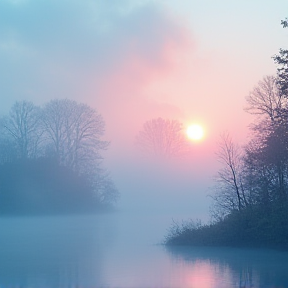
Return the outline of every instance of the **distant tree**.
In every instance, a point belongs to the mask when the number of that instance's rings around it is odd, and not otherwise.
[[[105,124],[102,116],[93,109],[87,105],[66,99],[61,100],[53,100],[49,102],[44,106],[41,119],[44,130],[45,140],[47,148],[47,152],[50,156],[54,156],[59,164],[69,168],[81,175],[84,176],[89,186],[94,192],[95,197],[103,204],[111,204],[118,199],[119,193],[109,175],[102,167],[102,157],[101,152],[107,148],[109,143],[101,139],[105,131]]]
[[[100,203],[105,205],[110,204],[116,203],[119,197],[119,192],[111,178],[108,172],[101,169],[94,178],[92,187]]]
[[[96,212],[102,205],[101,200],[83,176],[68,168],[58,164],[54,159],[41,157],[36,159],[18,159],[12,162],[0,165],[0,215],[5,214],[36,214],[83,213]]]
[[[160,118],[156,118],[148,121],[144,123],[143,127],[136,137],[136,145],[141,149],[143,153],[148,154],[152,156],[157,157],[169,158],[182,156],[186,154],[189,150],[189,145],[187,141],[183,132],[183,127],[181,123],[176,120],[172,120]]]
[[[6,135],[8,134],[15,142],[17,147],[17,151],[20,158],[36,157],[38,151],[40,138],[41,138],[42,132],[40,128],[40,108],[36,106],[31,102],[24,101],[16,102],[12,107],[8,116],[3,119],[3,124]]]
[[[42,108],[35,106],[32,102],[24,101],[15,103],[7,116],[0,118],[0,167],[4,173],[0,184],[1,196],[6,195],[11,201],[11,205],[17,210],[18,204],[31,196],[36,205],[40,194],[44,197],[41,203],[46,201],[46,195],[51,203],[51,210],[56,209],[57,203],[52,203],[54,192],[61,191],[63,197],[61,201],[73,202],[77,198],[80,202],[81,196],[85,198],[87,193],[92,196],[94,204],[105,206],[112,204],[118,199],[119,194],[108,172],[102,168],[102,157],[101,152],[107,148],[109,143],[101,139],[105,130],[105,124],[101,115],[87,105],[70,100],[53,100],[49,102]],[[23,187],[20,182],[24,180],[28,193],[21,190]],[[52,177],[53,169],[57,172],[62,171],[64,175],[56,175]],[[9,183],[9,177],[15,178],[19,183]],[[47,184],[53,178],[57,183]],[[19,200],[14,197],[19,192]],[[16,174],[19,179],[18,180],[12,175]],[[25,171],[33,167],[33,171]],[[75,177],[73,181],[69,177]],[[84,208],[83,203],[79,205]],[[67,178],[62,180],[63,176]],[[11,196],[9,193],[13,190]],[[16,206],[13,206],[14,201]]]
[[[11,162],[17,159],[17,147],[15,142],[13,138],[11,137],[7,137],[7,131],[5,127],[6,119],[4,118],[0,118],[0,165],[7,162]]]
[[[86,173],[91,166],[93,161],[94,162],[102,158],[100,151],[106,149],[108,145],[108,142],[101,140],[105,130],[105,125],[102,116],[93,109],[87,105],[70,100],[65,99],[63,100],[52,100],[44,106],[42,116],[42,122],[45,132],[46,142],[50,145],[52,152],[57,158],[59,163],[71,168],[75,171]]]

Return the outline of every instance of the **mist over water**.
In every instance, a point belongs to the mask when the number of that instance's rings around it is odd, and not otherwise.
[[[222,248],[203,248],[199,247],[185,248],[167,248],[156,244],[163,232],[156,227],[163,227],[164,221],[160,217],[147,213],[147,215],[116,212],[111,214],[101,214],[93,216],[37,217],[5,218],[0,219],[1,230],[0,249],[0,287],[132,287],[190,287],[216,288],[225,287],[252,287],[263,288],[287,287],[288,281],[288,253],[282,251]]]
[[[287,255],[276,252],[253,252],[214,248],[168,249],[161,245],[172,222],[200,218],[205,221],[209,220],[208,209],[207,189],[203,189],[203,183],[210,185],[200,166],[187,165],[188,161],[176,160],[163,162],[135,157],[133,159],[122,161],[112,167],[113,178],[121,193],[121,197],[114,212],[91,215],[4,217],[0,218],[1,233],[0,242],[0,287],[90,287],[133,288],[137,287],[194,288],[238,287],[244,281],[250,281],[256,287],[273,287],[274,283],[288,283],[285,273]],[[264,277],[265,271],[272,271],[266,286],[260,286],[259,279]],[[278,260],[282,264],[279,270]]]
[[[199,288],[254,287],[263,288],[287,287],[288,280],[286,275],[288,263],[287,252],[280,253],[276,251],[245,249],[186,247],[178,248],[166,248],[162,244],[172,222],[193,219],[201,219],[204,223],[209,221],[209,193],[214,167],[207,165],[207,156],[200,147],[195,147],[194,154],[190,157],[178,159],[153,159],[141,156],[131,150],[130,156],[126,153],[114,158],[108,155],[106,163],[121,195],[114,212],[88,215],[77,214],[57,216],[51,212],[49,216],[1,216],[0,221],[1,232],[0,243],[0,287],[83,287],[140,288],[144,287],[161,288]],[[65,193],[71,191],[66,188]],[[64,207],[68,204],[64,200]]]
[[[270,1],[226,1],[98,0],[52,1],[0,0],[0,175],[0,288],[67,288],[232,288],[288,288],[288,252],[274,250],[190,247],[166,247],[162,245],[171,223],[199,219],[204,223],[209,223],[210,194],[214,176],[219,167],[214,154],[219,134],[227,129],[241,146],[247,144],[247,134],[251,116],[243,112],[245,98],[263,75],[275,74],[276,70],[271,58],[281,47],[287,50],[287,30],[279,32],[279,23],[288,7],[287,0]],[[197,144],[191,140],[190,154],[180,159],[157,159],[139,154],[134,142],[146,121],[160,118],[180,121],[183,131],[195,122],[205,129],[205,137]],[[115,201],[115,210],[104,213],[105,209]]]
[[[131,157],[126,157],[125,153],[123,158],[110,163],[113,178],[121,194],[118,205],[119,209],[131,213],[149,214],[167,216],[170,222],[174,219],[181,219],[196,218],[201,219],[205,222],[209,220],[209,209],[210,201],[208,196],[211,192],[213,173],[213,167],[205,168],[205,157],[203,160],[203,164],[199,164],[194,154],[194,160],[189,158],[179,159],[157,159],[145,158],[145,156],[131,153]]]

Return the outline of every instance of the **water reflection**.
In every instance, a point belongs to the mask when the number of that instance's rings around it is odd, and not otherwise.
[[[0,221],[1,228],[0,249],[0,287],[74,287],[81,284],[84,287],[91,287],[91,285],[101,286],[103,283],[103,260],[107,247],[113,239],[113,219],[105,216],[105,222],[98,214],[98,217],[53,217],[2,218]]]
[[[203,287],[233,287],[246,288],[251,287],[258,288],[284,288],[288,287],[288,252],[262,249],[255,249],[199,247],[188,248],[182,247],[171,247],[167,249],[172,258],[180,263],[188,269],[187,274],[189,279],[187,280],[188,286],[196,287],[196,283],[203,283]]]
[[[109,215],[103,215],[76,217],[0,218],[1,235],[0,240],[0,287],[10,288],[19,287],[59,287],[63,288],[72,287],[140,288],[144,287],[155,288],[245,288],[288,288],[288,253],[279,251],[223,248],[188,248],[182,247],[166,248],[160,245],[155,245],[167,226],[163,222],[163,218],[156,218],[156,215],[121,215],[116,213]]]

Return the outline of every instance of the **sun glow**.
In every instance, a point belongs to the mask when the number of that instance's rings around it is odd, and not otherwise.
[[[199,125],[197,124],[193,124],[188,127],[186,131],[188,138],[192,140],[197,141],[201,140],[204,136],[204,132],[203,128]]]

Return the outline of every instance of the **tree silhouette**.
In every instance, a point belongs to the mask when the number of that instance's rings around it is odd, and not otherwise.
[[[105,125],[102,116],[93,109],[87,105],[66,99],[62,100],[53,100],[49,102],[44,106],[42,114],[42,121],[45,132],[46,141],[50,144],[52,151],[56,156],[59,162],[59,163],[71,168],[76,171],[85,172],[92,165],[91,161],[94,162],[101,159],[100,151],[107,148],[108,142],[101,140],[105,130]]]
[[[156,118],[145,122],[141,130],[136,137],[136,144],[141,150],[144,154],[159,158],[170,158],[182,156],[189,152],[189,144],[183,132],[183,125],[179,121],[160,118]]]
[[[278,55],[273,56],[274,61],[277,65],[277,77],[278,75],[277,83],[278,83],[281,95],[288,97],[288,51],[287,49],[283,49],[281,48]],[[288,26],[288,18],[285,18],[287,19],[281,21],[281,26],[282,24],[283,28],[287,28]]]
[[[40,108],[36,106],[31,102],[27,101],[23,101],[19,102],[16,102],[12,107],[8,116],[3,119],[4,132],[14,139],[17,147],[17,152],[21,158],[36,157],[38,150],[39,146],[39,142],[42,132],[40,128]]]
[[[211,196],[213,200],[213,206],[211,210],[214,219],[219,219],[235,210],[240,210],[246,206],[247,206],[247,202],[244,189],[243,188],[242,177],[242,173],[243,163],[242,154],[239,146],[234,143],[229,133],[223,133],[220,137],[219,149],[216,154],[219,162],[222,164],[222,168],[218,171],[216,179],[216,189],[215,193]]]
[[[51,198],[55,191],[63,191],[63,201],[67,200],[73,211],[73,204],[71,199],[82,195],[87,200],[91,196],[91,201],[105,206],[117,201],[119,193],[106,169],[102,167],[103,160],[101,152],[108,147],[109,142],[102,140],[105,129],[105,124],[101,115],[97,111],[85,104],[66,99],[62,100],[52,100],[41,108],[28,101],[17,102],[12,106],[9,115],[0,118],[0,169],[9,171],[0,180],[1,196],[10,198],[12,206],[8,210],[13,206],[17,210],[17,206],[21,201],[21,197],[28,198],[30,192],[33,201],[45,197]],[[8,179],[14,179],[18,182],[24,178],[23,187]],[[52,202],[48,205],[52,211],[57,205],[56,200],[54,204]],[[24,210],[28,210],[32,207],[28,205]],[[47,184],[50,180],[56,183]],[[13,169],[18,176],[14,176]],[[59,175],[53,176],[58,171]],[[53,167],[48,165],[53,163]],[[69,183],[70,175],[72,179]],[[48,166],[52,169],[47,170]]]
[[[245,149],[244,165],[245,185],[249,191],[250,198],[253,203],[258,202],[267,207],[273,202],[280,199],[285,199],[286,190],[288,186],[287,172],[288,138],[288,124],[287,117],[288,99],[281,91],[281,87],[278,82],[278,77],[268,76],[261,80],[247,98],[248,106],[247,111],[252,114],[260,115],[252,125],[252,138]]]
[[[287,100],[281,94],[278,87],[277,82],[277,78],[273,76],[265,76],[258,84],[249,94],[246,98],[248,104],[244,110],[251,114],[258,115],[264,119],[268,119],[274,121],[277,116],[287,107]]]

